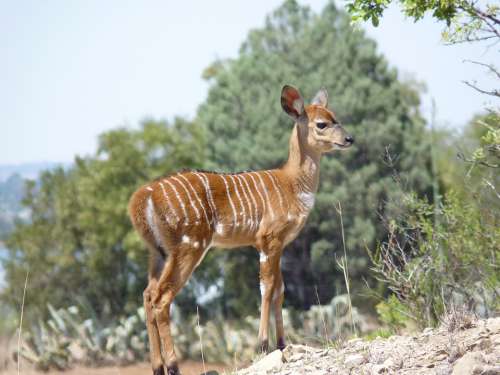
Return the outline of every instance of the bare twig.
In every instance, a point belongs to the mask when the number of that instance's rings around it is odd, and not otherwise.
[[[352,304],[350,292],[349,275],[348,271],[347,258],[344,229],[342,211],[341,203],[339,201],[337,211],[339,215],[341,224],[341,229],[342,239],[343,245],[344,257],[340,264],[338,261],[337,263],[341,269],[342,269],[346,285],[347,293],[348,294],[349,312],[351,320],[352,328],[353,332],[357,337],[357,331],[354,322],[352,311]]]
[[[493,65],[480,62],[473,60],[469,60],[467,59],[462,61],[478,65],[484,67],[485,67],[493,73],[500,79],[500,73]]]
[[[207,373],[205,365],[204,355],[202,339],[202,330],[200,325],[199,312],[199,308],[197,305],[197,323],[199,335],[200,345],[201,356],[203,367],[203,374],[205,374]]]
[[[495,89],[488,91],[480,88],[474,84],[468,81],[461,81],[464,83],[468,86],[481,93],[484,94],[497,97],[500,97],[500,91]]]
[[[319,295],[317,290],[317,286],[315,284],[315,291],[319,308],[320,309],[320,313],[322,320],[325,336],[325,343],[327,344],[329,341],[329,336],[326,324],[326,321],[324,317],[324,314],[322,306],[320,302]]]
[[[24,312],[25,298],[27,288],[27,284],[29,275],[29,267],[26,274],[26,275],[24,287],[23,291],[23,295],[21,309],[19,328],[18,335],[17,356],[17,371],[18,375],[20,375],[20,366],[21,360],[20,349],[21,345],[22,329],[22,325]]]

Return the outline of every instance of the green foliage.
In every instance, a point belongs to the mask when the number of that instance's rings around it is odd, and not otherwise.
[[[385,231],[377,216],[389,214],[392,208],[384,203],[400,194],[383,157],[387,148],[399,156],[395,162],[408,188],[424,194],[430,190],[430,165],[428,136],[418,110],[419,94],[412,86],[398,81],[396,72],[376,50],[376,45],[361,32],[352,30],[349,17],[331,3],[318,15],[292,1],[287,1],[266,19],[265,27],[251,31],[244,42],[236,59],[216,62],[206,72],[210,87],[206,102],[199,108],[198,121],[206,127],[208,152],[211,167],[228,171],[270,168],[281,165],[287,158],[289,138],[293,124],[282,112],[279,98],[280,88],[285,84],[292,84],[300,89],[305,98],[312,97],[322,85],[329,90],[330,105],[349,132],[357,139],[351,150],[324,156],[321,164],[320,186],[315,206],[299,238],[288,246],[282,263],[286,287],[286,303],[300,309],[316,304],[315,284],[321,301],[329,300],[344,289],[343,276],[335,261],[335,254],[342,250],[341,230],[335,204],[342,203],[351,278],[355,294],[363,287],[362,277],[368,277],[365,247],[384,237]],[[257,255],[252,251],[226,252],[219,262],[225,279],[219,302],[229,314],[256,313],[259,300]]]
[[[450,24],[457,12],[461,11],[465,2],[461,0],[434,1],[418,0],[400,0],[399,3],[402,7],[405,15],[412,18],[416,21],[422,19],[427,12],[431,12],[433,17]],[[379,20],[382,16],[385,10],[391,2],[391,0],[352,0],[347,5],[347,9],[351,14],[354,21],[362,20],[365,21],[370,20],[374,26],[378,26]]]
[[[143,308],[139,308],[136,312],[112,325],[105,327],[95,318],[86,318],[77,306],[71,306],[66,309],[55,309],[48,304],[49,317],[47,321],[39,320],[37,324],[33,325],[29,333],[25,335],[20,355],[35,365],[37,369],[45,371],[53,369],[64,370],[77,363],[89,366],[96,366],[106,364],[125,364],[145,359],[147,349],[146,345],[147,339],[147,333],[145,327],[145,317]]]
[[[397,330],[406,327],[408,320],[408,316],[407,307],[392,294],[384,301],[379,302],[376,306],[376,310],[378,315],[381,322],[390,327]]]
[[[145,360],[147,355],[147,334],[144,309],[141,307],[119,320],[106,324],[98,319],[91,306],[71,306],[65,309],[55,309],[48,305],[49,317],[46,321],[40,319],[29,327],[28,332],[23,334],[23,340],[20,355],[44,372],[54,369],[63,370],[78,364],[89,366],[110,365],[122,365],[137,361]],[[199,360],[201,356],[200,337],[203,343],[203,356],[206,361],[231,364],[236,360],[240,363],[253,360],[258,342],[256,332],[259,326],[259,319],[255,317],[240,318],[235,321],[227,320],[221,314],[214,316],[210,321],[198,323],[197,314],[185,315],[173,304],[172,311],[171,331],[176,340],[176,351],[179,357]],[[336,296],[328,305],[316,306],[309,311],[297,313],[295,326],[290,320],[292,316],[287,309],[283,310],[283,318],[287,328],[287,341],[304,343],[325,343],[351,335],[351,320],[358,328],[358,332],[366,333],[368,325],[365,317],[354,307],[352,319],[348,312],[347,295]]]
[[[372,254],[373,268],[379,280],[384,281],[393,293],[386,302],[379,306],[378,310],[382,320],[396,328],[400,327],[406,316],[420,327],[435,325],[441,317],[447,312],[464,306],[480,316],[490,316],[498,312],[499,286],[500,229],[498,212],[478,209],[478,206],[460,199],[453,193],[449,193],[443,203],[437,208],[426,202],[411,195],[406,196],[404,203],[407,210],[399,217],[388,223],[390,234],[388,240],[380,244],[376,253]]]
[[[21,205],[24,189],[24,179],[18,174],[13,174],[4,181],[0,182],[0,251],[1,249],[1,242],[8,233],[14,228],[15,220],[19,218],[20,214],[23,214]]]
[[[474,167],[480,166],[497,169],[500,168],[500,114],[496,112],[491,112],[491,113],[476,119],[472,122],[478,130],[476,130],[476,134],[478,134],[479,141],[479,145],[473,152],[469,161],[473,164]]]
[[[24,204],[31,212],[31,222],[19,223],[7,240],[8,254],[2,261],[5,271],[6,287],[2,290],[1,300],[18,312],[20,308],[26,271],[30,271],[26,297],[26,317],[29,321],[46,314],[45,306],[50,303],[59,308],[82,301],[94,307],[100,318],[120,316],[135,309],[141,302],[141,295],[146,282],[147,253],[144,245],[132,229],[127,212],[127,203],[133,191],[148,180],[177,169],[181,166],[194,168],[202,166],[204,151],[202,130],[196,125],[177,118],[172,124],[150,120],[143,121],[139,130],[115,129],[100,136],[97,154],[83,158],[77,157],[73,166],[67,169],[59,168],[42,173],[38,187],[32,182],[28,184]]]
[[[443,40],[448,43],[454,43],[473,42],[496,39],[500,36],[500,6],[494,3],[480,2],[473,0],[438,0],[434,1],[420,0],[400,0],[396,1],[401,6],[403,14],[415,22],[421,20],[428,12],[436,20],[444,23],[446,27],[442,34]],[[396,2],[392,0],[348,0],[346,7],[351,16],[352,22],[371,21],[374,26],[378,26],[381,17],[390,4]],[[489,69],[498,74],[495,69]],[[495,96],[500,95],[498,92]]]

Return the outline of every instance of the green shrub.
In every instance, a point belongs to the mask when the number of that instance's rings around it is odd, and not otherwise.
[[[387,240],[380,244],[375,252],[370,254],[373,264],[373,269],[378,279],[386,284],[392,293],[387,300],[377,307],[381,320],[396,329],[402,328],[408,319],[419,327],[434,326],[443,314],[458,307],[463,308],[483,317],[494,315],[498,310],[500,287],[499,276],[500,238],[499,213],[460,199],[451,191],[443,202],[437,207],[412,195],[406,195],[403,201],[402,214],[387,223],[389,234]]]

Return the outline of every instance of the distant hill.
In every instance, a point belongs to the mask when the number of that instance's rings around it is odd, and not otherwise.
[[[38,163],[29,163],[13,165],[0,165],[0,239],[12,230],[16,219],[28,219],[30,213],[23,207],[21,203],[24,193],[25,180],[30,179],[37,180],[41,171],[54,168],[58,166],[67,166],[69,164],[49,162],[42,162]]]
[[[43,162],[36,162],[32,163],[8,164],[0,164],[0,182],[3,182],[13,175],[17,174],[26,179],[36,179],[38,175],[42,170],[51,169],[58,166],[67,166],[69,163]]]

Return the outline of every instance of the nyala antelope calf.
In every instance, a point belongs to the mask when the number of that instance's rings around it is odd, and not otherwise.
[[[271,305],[273,306],[276,324],[277,347],[282,350],[285,346],[282,313],[284,287],[280,266],[280,260],[285,246],[297,237],[313,206],[319,178],[319,162],[322,154],[337,149],[346,149],[352,145],[353,139],[342,127],[332,111],[327,109],[327,93],[324,88],[319,91],[310,105],[306,106],[298,90],[286,85],[281,91],[281,104],[283,109],[295,122],[289,143],[289,156],[285,164],[277,169],[239,173],[223,173],[191,171],[174,174],[146,184],[134,193],[129,204],[129,213],[134,226],[150,249],[149,282],[144,292],[144,305],[146,313],[152,366],[154,375],[164,374],[161,347],[162,343],[168,375],[179,373],[170,330],[170,305],[185,283],[211,247],[230,248],[252,245],[260,253],[260,271],[261,313],[258,337],[263,351],[268,349],[268,324]]]

